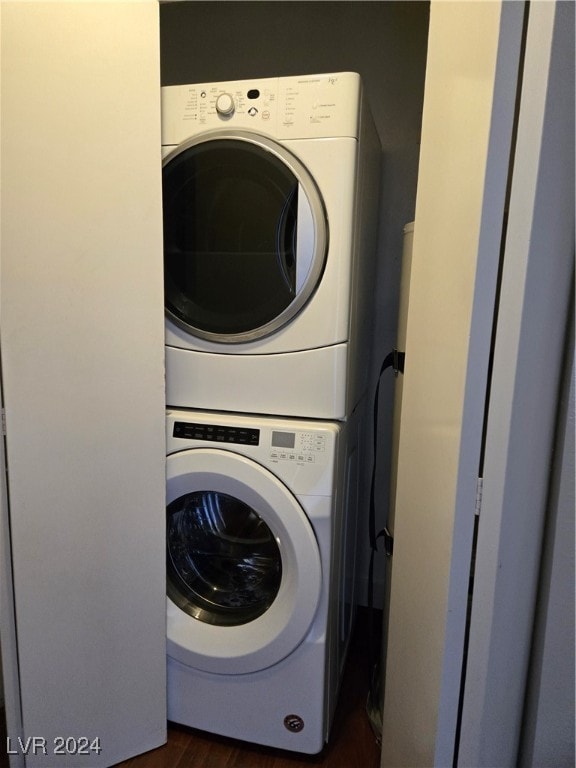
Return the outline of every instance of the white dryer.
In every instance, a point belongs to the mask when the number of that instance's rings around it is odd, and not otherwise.
[[[355,531],[358,503],[358,418],[341,423],[280,419],[170,409],[167,416],[167,584],[168,720],[222,735],[279,748],[308,753],[320,752],[328,736],[353,619]]]
[[[163,87],[162,94],[163,180],[167,406],[333,419],[346,418],[365,391],[373,291],[380,154],[380,146],[357,73],[331,74]]]

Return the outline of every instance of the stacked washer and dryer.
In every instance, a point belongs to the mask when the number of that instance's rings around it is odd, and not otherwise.
[[[320,752],[328,737],[353,620],[357,520],[366,495],[363,406],[368,383],[380,148],[358,75],[354,72],[164,87],[162,91],[167,413],[167,560],[168,718],[175,722],[242,740],[308,753]]]

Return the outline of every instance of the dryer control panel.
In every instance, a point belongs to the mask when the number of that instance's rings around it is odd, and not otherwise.
[[[299,138],[358,137],[361,94],[361,82],[358,73],[345,72],[339,73],[185,85],[162,87],[162,144],[175,146],[200,133],[224,127],[229,128],[248,129],[280,139]]]

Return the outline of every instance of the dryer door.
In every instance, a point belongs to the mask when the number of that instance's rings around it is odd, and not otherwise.
[[[322,577],[320,555],[314,532],[299,502],[273,474],[250,459],[226,450],[192,449],[169,455],[167,462],[167,582],[168,604],[167,631],[169,655],[185,664],[211,673],[242,674],[266,668],[281,660],[300,644],[308,632],[319,603]]]
[[[163,177],[165,304],[168,319],[194,336],[224,344],[251,341],[273,333],[285,324],[303,308],[320,281],[326,257],[328,234],[324,207],[315,183],[302,163],[281,145],[267,138],[248,132],[217,131],[204,134],[182,144],[164,159]]]

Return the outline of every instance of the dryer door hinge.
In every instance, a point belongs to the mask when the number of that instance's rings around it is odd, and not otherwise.
[[[477,480],[476,492],[475,507],[475,515],[479,516],[481,511],[483,490],[483,477],[478,477]]]

